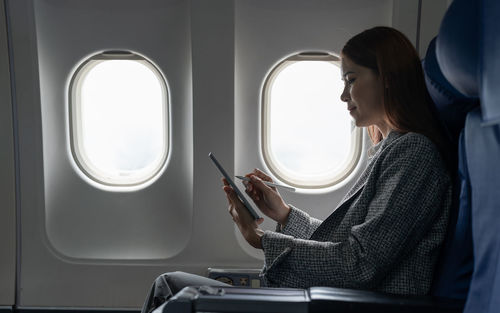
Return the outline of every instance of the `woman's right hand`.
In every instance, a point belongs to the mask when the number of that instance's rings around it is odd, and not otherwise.
[[[254,171],[245,175],[245,176],[250,178],[250,182],[244,182],[246,189],[246,193],[249,195],[260,210],[264,214],[282,225],[286,224],[290,210],[290,208],[284,201],[275,187],[271,187],[264,184],[263,181],[273,182],[273,180],[266,174],[258,169],[254,169]]]

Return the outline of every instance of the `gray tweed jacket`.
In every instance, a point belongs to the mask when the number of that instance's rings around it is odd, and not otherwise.
[[[430,289],[435,266],[446,231],[452,192],[450,179],[435,145],[425,136],[414,133],[401,134],[393,131],[382,142],[364,172],[333,213],[324,222],[314,218],[293,206],[284,229],[277,228],[276,232],[266,231],[262,238],[265,261],[262,276],[268,287],[285,287],[306,288],[314,286],[324,286],[374,290],[399,294],[427,294]]]

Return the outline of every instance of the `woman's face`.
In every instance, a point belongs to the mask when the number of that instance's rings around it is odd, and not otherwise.
[[[341,62],[342,79],[344,80],[345,86],[341,96],[341,100],[347,103],[347,108],[355,121],[356,126],[361,127],[376,125],[385,136],[387,125],[386,120],[386,116],[383,105],[383,85],[378,75],[370,69],[356,64],[346,56],[342,55]]]

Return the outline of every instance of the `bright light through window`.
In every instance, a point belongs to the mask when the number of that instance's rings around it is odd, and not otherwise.
[[[269,166],[278,177],[290,184],[305,188],[319,188],[333,185],[341,180],[353,169],[359,157],[360,141],[359,131],[355,128],[344,103],[340,99],[340,95],[343,89],[339,67],[333,61],[309,60],[292,60],[286,61],[280,65],[271,73],[265,88],[263,149]]]
[[[135,185],[143,183],[155,175],[160,170],[166,159],[168,145],[167,120],[167,89],[162,76],[154,66],[144,59],[137,59],[136,55],[133,59],[100,59],[90,60],[81,68],[72,85],[72,110],[73,150],[76,155],[78,165],[93,179],[108,185]]]

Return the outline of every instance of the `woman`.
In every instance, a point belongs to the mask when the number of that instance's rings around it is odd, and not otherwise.
[[[330,216],[323,221],[311,217],[306,213],[284,202],[276,189],[265,185],[262,181],[273,181],[269,176],[257,169],[246,175],[251,179],[246,190],[263,214],[279,223],[275,231],[263,231],[257,227],[264,219],[254,221],[225,179],[223,188],[229,201],[229,212],[245,239],[254,247],[264,251],[265,263],[262,275],[267,286],[307,288],[313,286],[327,286],[375,290],[398,294],[428,294],[435,265],[446,232],[451,196],[451,183],[444,160],[448,159],[444,140],[437,121],[432,113],[431,102],[426,90],[423,74],[417,52],[405,36],[395,29],[384,27],[375,27],[356,35],[346,43],[341,54],[342,77],[345,87],[341,97],[358,127],[367,127],[373,142],[369,164],[351,189]],[[211,284],[208,280],[173,284],[173,280],[185,275],[192,280],[192,274],[163,274],[157,281],[171,283],[178,289],[187,285]],[[215,286],[221,283],[213,281]]]
[[[259,230],[257,222],[251,220],[233,191],[226,181],[224,188],[230,204],[229,211],[244,237],[255,248],[263,249],[265,256],[264,278],[268,286],[305,288],[313,286],[329,286],[375,290],[399,294],[428,294],[432,280],[435,264],[445,235],[451,198],[451,183],[445,164],[445,144],[437,121],[433,116],[418,55],[409,41],[399,32],[389,27],[376,27],[359,34],[347,42],[341,53],[342,77],[346,84],[341,97],[358,127],[367,127],[375,145],[368,166],[334,212],[324,222],[313,218],[304,212],[285,203],[276,189],[263,184],[262,180],[271,181],[270,177],[258,170],[248,174],[251,179],[247,191],[261,211],[279,224],[276,232]]]

